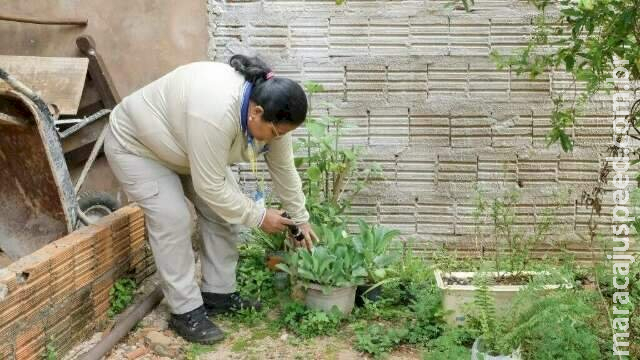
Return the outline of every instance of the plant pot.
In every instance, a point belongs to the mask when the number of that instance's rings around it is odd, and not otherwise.
[[[364,300],[365,298],[371,302],[375,302],[379,300],[381,296],[382,292],[382,285],[378,286],[370,291],[368,292],[372,285],[359,285],[356,289],[356,295],[355,302],[356,306],[360,307],[364,306],[365,301]]]
[[[443,278],[443,273],[439,270],[435,270],[434,273],[438,287],[441,289],[443,296],[443,308],[447,314],[445,317],[448,324],[454,326],[464,324],[465,318],[464,308],[465,304],[472,303],[474,299],[474,293],[478,288],[473,285],[446,285]],[[495,301],[496,311],[507,311],[511,306],[513,300],[517,293],[527,285],[491,285],[488,289]],[[474,277],[475,272],[451,272],[450,274],[455,277],[461,279],[470,279]],[[571,284],[564,284],[562,285],[545,285],[544,289],[551,290],[562,288],[571,288]],[[536,275],[542,273],[536,272],[522,272],[526,275]],[[490,273],[495,277],[498,273]],[[509,275],[509,273],[502,273],[502,275]]]
[[[278,290],[283,290],[287,288],[289,284],[289,274],[285,272],[279,271],[278,271],[273,274],[274,278],[274,288]]]
[[[280,272],[280,270],[276,268],[276,265],[285,261],[285,257],[286,253],[285,251],[273,251],[266,254],[266,264],[267,266],[270,270]]]
[[[472,351],[471,360],[520,360],[521,358],[520,351],[518,350],[513,351],[511,355],[490,355],[484,352],[483,351],[482,341],[479,338],[474,341],[474,343],[472,347]]]
[[[335,305],[343,314],[347,315],[350,314],[354,306],[356,289],[356,286],[337,288],[331,288],[327,294],[323,293],[322,286],[315,284],[309,284],[307,288],[305,296],[305,304],[310,308],[319,310],[330,311]]]

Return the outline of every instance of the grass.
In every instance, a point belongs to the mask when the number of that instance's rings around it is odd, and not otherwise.
[[[185,352],[185,356],[187,360],[198,360],[201,354],[202,355],[211,352],[215,350],[215,346],[211,345],[204,345],[192,343]]]

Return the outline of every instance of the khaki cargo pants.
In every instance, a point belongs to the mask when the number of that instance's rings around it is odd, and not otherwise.
[[[197,213],[202,242],[199,247],[202,270],[202,292],[230,293],[235,291],[236,283],[235,274],[238,256],[237,247],[239,236],[239,226],[230,224],[221,218],[194,192],[190,176],[181,176],[156,161],[130,153],[118,142],[109,128],[104,143],[105,154],[112,170],[130,200],[136,202],[144,211],[149,240],[158,272],[162,280],[162,289],[173,314],[187,313],[203,304],[201,293],[195,278],[195,263],[191,240],[192,226],[191,217],[186,197],[193,203]]]

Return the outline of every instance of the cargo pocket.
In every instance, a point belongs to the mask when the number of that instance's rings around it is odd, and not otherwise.
[[[153,197],[157,195],[159,191],[158,183],[155,179],[151,181],[149,181],[127,185],[125,191],[130,202],[140,202]]]

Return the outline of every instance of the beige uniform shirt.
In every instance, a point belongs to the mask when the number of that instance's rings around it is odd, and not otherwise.
[[[227,167],[235,163],[250,161],[248,143],[241,129],[240,114],[244,77],[227,64],[211,62],[197,62],[184,65],[128,96],[112,111],[110,118],[111,128],[117,140],[128,150],[135,154],[156,160],[180,174],[191,174],[195,190],[223,219],[233,224],[242,224],[252,227],[260,224],[265,209],[243,194]],[[270,141],[265,157],[275,190],[285,209],[296,223],[308,222],[309,215],[305,208],[305,199],[299,175],[294,164],[291,135],[287,134]],[[255,141],[256,150],[262,149],[264,142]]]

